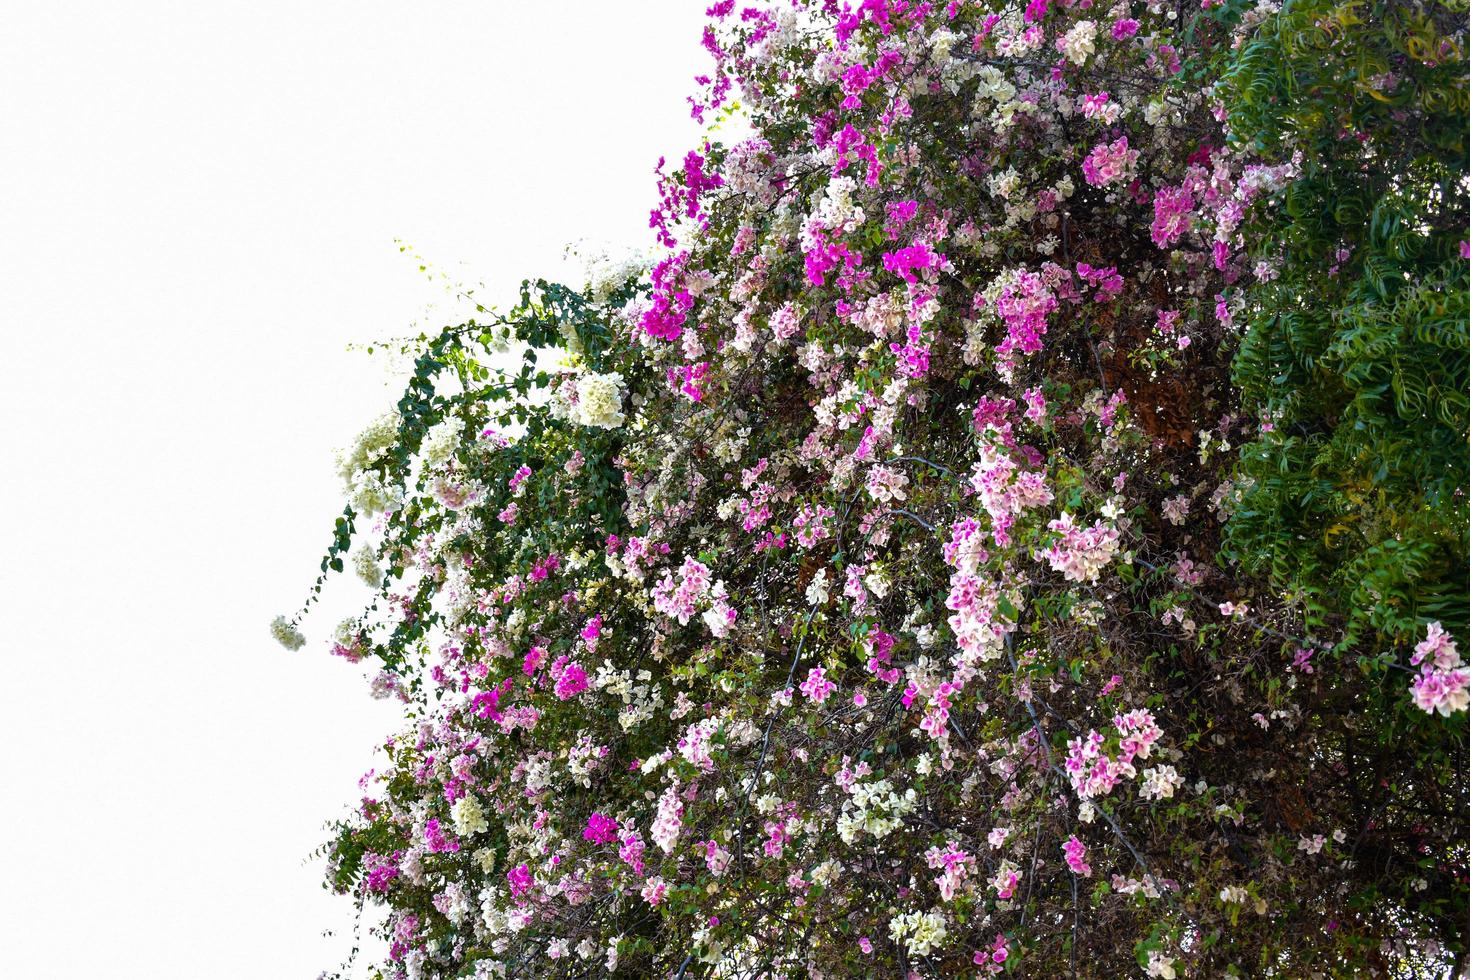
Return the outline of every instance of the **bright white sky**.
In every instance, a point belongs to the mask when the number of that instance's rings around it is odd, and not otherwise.
[[[407,3],[252,0],[73,2],[12,3],[0,36],[0,507],[0,738],[0,958],[14,979],[313,978],[345,956],[348,940],[320,935],[350,923],[350,903],[320,890],[320,866],[302,860],[324,838],[323,821],[341,814],[397,712],[368,698],[362,673],[325,653],[325,637],[360,595],[346,583],[307,624],[310,645],[294,655],[273,644],[266,625],[302,599],[340,506],[331,453],[395,398],[380,356],[346,352],[348,343],[405,334],[452,315],[453,305],[393,244],[401,237],[448,273],[507,296],[522,276],[560,272],[563,244],[581,238],[645,247],[656,157],[681,155],[699,136],[682,100],[706,62],[698,43],[704,0]]]

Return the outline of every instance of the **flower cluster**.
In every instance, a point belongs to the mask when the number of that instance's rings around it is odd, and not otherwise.
[[[622,375],[616,372],[601,374],[588,371],[564,377],[553,398],[551,410],[553,417],[563,418],[584,426],[608,429],[616,428],[624,424],[623,404],[626,389]]]
[[[374,594],[331,646],[407,715],[327,851],[330,884],[384,906],[385,980],[587,975],[650,976],[1238,976],[1253,964],[1334,975],[1366,971],[1368,940],[1459,917],[1456,824],[1413,813],[1335,719],[1363,717],[1359,633],[1245,572],[1220,531],[1253,517],[1237,450],[1271,427],[1231,386],[1234,358],[1282,359],[1241,336],[1284,257],[1260,251],[1256,233],[1309,160],[1269,163],[1233,128],[1213,59],[1245,57],[1256,27],[1291,11],[1062,0],[718,2],[708,5],[710,67],[690,102],[694,116],[720,124],[657,173],[653,260],[610,264],[580,290],[536,281],[511,313],[424,339],[406,394],[340,461],[348,503],[322,570],[355,569]],[[1438,622],[1414,651],[1411,691],[1372,709],[1415,738],[1467,707],[1470,672]],[[1312,827],[1360,827],[1375,860],[1341,861]],[[1447,808],[1464,793],[1449,781],[1425,807]],[[271,631],[293,649],[305,640],[284,617]]]
[[[1419,674],[1411,683],[1411,691],[1415,705],[1426,712],[1436,712],[1444,716],[1467,709],[1470,705],[1470,668],[1463,663],[1452,637],[1444,631],[1438,621],[1429,624],[1425,638],[1417,645],[1411,658],[1411,663],[1419,668]]]

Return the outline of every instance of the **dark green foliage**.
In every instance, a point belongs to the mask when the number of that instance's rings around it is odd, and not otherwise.
[[[1470,235],[1470,65],[1464,50],[1467,13],[1446,3],[1334,3],[1310,0],[1286,5],[1237,53],[1223,85],[1233,131],[1271,160],[1299,160],[1301,169],[1282,210],[1266,215],[1258,258],[1280,264],[1277,279],[1252,288],[1250,320],[1234,371],[1244,399],[1269,411],[1275,427],[1242,451],[1245,496],[1228,529],[1233,556],[1300,596],[1310,624],[1342,623],[1350,644],[1407,640],[1430,619],[1462,631],[1470,622],[1470,339],[1470,263],[1460,257],[1458,244]]]

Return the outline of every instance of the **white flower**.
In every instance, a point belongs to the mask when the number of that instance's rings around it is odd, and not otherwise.
[[[334,632],[334,640],[343,647],[351,647],[356,643],[360,630],[357,620],[349,617],[339,622]]]
[[[839,861],[829,859],[813,869],[811,876],[813,883],[824,887],[828,887],[837,881],[842,873],[843,867]]]
[[[381,671],[370,680],[370,694],[374,699],[382,700],[394,695],[400,690],[400,683],[398,677],[389,671]]]
[[[421,458],[426,466],[436,466],[448,461],[454,454],[464,428],[464,421],[457,416],[449,416],[432,427],[423,440],[420,451]]]
[[[891,584],[884,570],[875,564],[872,570],[864,578],[864,583],[869,591],[878,599],[882,599],[888,594]]]
[[[1239,886],[1232,885],[1224,888],[1220,893],[1220,901],[1235,904],[1244,904],[1248,896],[1248,894],[1244,888]]]
[[[374,551],[368,547],[356,552],[353,558],[353,568],[358,577],[366,584],[374,588],[381,587],[383,580],[383,571],[377,561]]]
[[[371,515],[383,512],[396,510],[402,504],[403,494],[401,487],[386,485],[376,472],[358,472],[350,485],[349,500],[356,511],[364,515]]]
[[[1175,980],[1177,975],[1174,966],[1174,960],[1155,950],[1149,952],[1147,967],[1147,976],[1164,980]]]
[[[1171,799],[1176,790],[1184,781],[1173,766],[1164,765],[1145,769],[1143,773],[1143,785],[1140,791],[1140,796],[1145,799]]]
[[[368,515],[396,508],[402,501],[402,489],[385,485],[378,474],[370,469],[386,449],[396,443],[400,418],[396,413],[388,413],[378,418],[359,435],[350,452],[339,452],[337,459],[338,472],[344,483],[352,506],[360,513]]]
[[[608,972],[611,973],[616,969],[619,958],[619,943],[623,937],[621,933],[619,935],[610,939],[608,944],[605,965]]]
[[[912,956],[926,956],[936,947],[942,944],[947,935],[947,923],[942,912],[935,910],[926,913],[912,912],[897,916],[889,922],[890,936],[896,941],[903,941]]]
[[[826,568],[818,570],[809,583],[805,594],[808,603],[815,607],[824,606],[829,600],[829,590],[827,581]]]
[[[930,36],[931,48],[931,57],[936,64],[942,64],[950,60],[953,44],[957,39],[957,35],[946,29],[940,29]]]
[[[647,264],[646,260],[635,254],[617,255],[602,253],[591,260],[587,267],[587,288],[598,303],[605,303],[614,292],[630,280],[639,276],[645,271]]]
[[[1013,166],[1003,171],[991,174],[987,179],[988,188],[992,196],[1008,199],[1020,188],[1020,175]]]
[[[396,412],[390,412],[376,418],[356,439],[350,451],[338,454],[337,462],[339,474],[345,483],[352,483],[356,474],[370,466],[382,451],[392,445],[397,440],[400,417]]]
[[[1096,34],[1096,26],[1093,21],[1085,20],[1075,25],[1061,40],[1058,46],[1067,59],[1080,66],[1094,53],[1094,41]]]
[[[719,608],[712,607],[701,614],[702,619],[711,633],[716,638],[723,638],[728,635],[730,628],[730,622],[727,614]]]
[[[615,428],[623,424],[622,403],[624,392],[622,375],[615,372],[606,375],[588,374],[581,377],[578,382],[579,406],[579,421],[585,426],[605,428]]]
[[[298,650],[305,644],[305,637],[283,616],[278,616],[271,624],[271,632],[273,637],[283,646],[290,650]]]
[[[623,424],[622,402],[625,392],[623,378],[620,373],[599,374],[588,372],[578,375],[565,377],[559,386],[550,406],[553,417],[566,419],[585,426],[603,428],[616,428]]]
[[[451,814],[457,834],[462,837],[468,837],[488,830],[488,825],[481,805],[474,796],[467,794],[454,803],[451,809]]]

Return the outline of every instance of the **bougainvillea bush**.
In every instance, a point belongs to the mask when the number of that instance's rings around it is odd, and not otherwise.
[[[326,848],[329,886],[386,909],[381,977],[1443,976],[1470,948],[1470,800],[1463,755],[1470,674],[1455,646],[1470,625],[1465,501],[1469,386],[1465,11],[1450,4],[949,2],[805,0],[709,11],[712,70],[689,101],[710,137],[658,174],[651,261],[603,265],[583,289],[528,281],[517,306],[423,337],[405,396],[341,457],[348,502],[316,585],[350,566],[377,592],[364,614],[338,627],[331,652],[369,665],[374,695],[402,700],[408,720]],[[274,624],[279,639],[299,647],[298,617]]]

